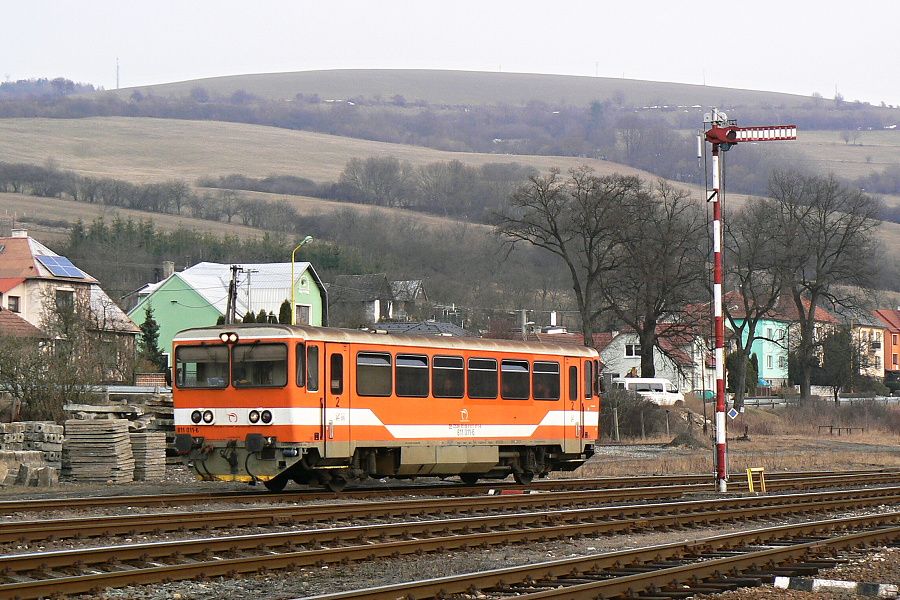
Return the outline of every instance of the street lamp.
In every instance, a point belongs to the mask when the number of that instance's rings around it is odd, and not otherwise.
[[[312,236],[307,236],[292,250],[291,261],[291,325],[296,325],[296,314],[295,291],[296,284],[294,272],[295,258],[296,252],[305,244],[314,240]]]

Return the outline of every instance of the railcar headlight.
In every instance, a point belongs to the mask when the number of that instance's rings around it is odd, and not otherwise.
[[[204,423],[208,424],[212,423],[214,419],[214,415],[212,411],[210,410],[205,410],[203,413],[202,418],[204,422]]]
[[[194,410],[191,414],[191,421],[196,424],[200,423],[202,419],[202,415],[201,411],[197,410]]]
[[[254,424],[258,423],[260,419],[260,413],[259,411],[254,409],[249,412],[249,421]]]
[[[238,342],[239,338],[238,334],[234,332],[224,332],[219,334],[219,338],[223,343],[230,344],[234,344]]]
[[[272,419],[272,414],[270,410],[263,410],[261,414],[261,419],[264,424],[268,424],[271,423]]]

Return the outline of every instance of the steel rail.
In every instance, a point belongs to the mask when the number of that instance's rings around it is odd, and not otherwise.
[[[708,501],[707,510],[619,519],[592,521],[586,512],[570,523],[547,522],[547,513],[522,514],[311,530],[125,545],[79,550],[53,551],[0,557],[0,574],[44,573],[55,576],[54,569],[64,569],[76,565],[93,569],[103,566],[114,571],[0,584],[0,597],[33,598],[56,594],[85,592],[100,587],[119,586],[156,581],[251,572],[259,570],[358,560],[414,553],[562,538],[593,534],[675,527],[832,509],[839,507],[857,507],[871,503],[882,503],[883,498],[861,499],[841,499],[836,497],[824,502],[809,502],[805,508],[795,503],[722,509],[716,501]],[[869,517],[880,522],[895,522],[900,513]],[[255,552],[249,557],[208,559],[214,555],[233,555],[241,552]],[[171,564],[159,568],[159,562],[190,559],[189,564]],[[129,565],[127,561],[135,561],[152,567]],[[334,546],[318,547],[326,541]]]
[[[413,495],[462,496],[480,493],[492,488],[527,490],[615,489],[626,487],[647,487],[680,485],[713,486],[711,475],[699,474],[631,477],[611,477],[537,480],[527,485],[498,481],[470,486],[456,484],[381,486],[347,490],[340,493],[324,492],[320,490],[298,490],[291,492],[274,493],[254,491],[220,491],[150,495],[101,496],[89,497],[9,500],[0,501],[0,515],[24,511],[33,512],[40,510],[66,510],[122,506],[132,507],[145,506],[155,507],[172,506],[202,502],[292,502],[313,500],[382,498],[386,496]],[[777,472],[765,474],[770,487],[784,480],[809,480],[812,486],[833,483],[888,483],[900,480],[900,471],[888,469],[845,471]],[[740,481],[739,489],[747,489],[742,474],[733,474],[733,481]]]
[[[696,557],[692,564],[608,578],[586,583],[585,587],[557,585],[553,589],[529,594],[517,589],[515,599],[562,598],[596,598],[638,593],[652,587],[660,588],[680,582],[725,574],[743,564],[753,567],[766,564],[780,556],[786,558],[794,557],[799,547],[801,556],[812,549],[846,548],[876,542],[894,542],[900,538],[900,511],[887,514],[809,522],[766,528],[702,538],[694,541],[671,543],[493,570],[316,596],[306,600],[415,600],[495,588],[500,585],[508,588],[528,582],[547,582],[549,588],[554,581],[583,577],[596,578],[606,572],[621,572],[623,566],[656,564]],[[877,530],[858,533],[723,558],[702,560],[703,555],[754,544],[759,545],[831,531],[861,528],[877,526]]]
[[[27,521],[0,523],[0,542],[34,543],[38,541],[123,535],[156,534],[254,526],[290,526],[298,524],[332,521],[353,521],[361,519],[445,515],[489,511],[520,510],[535,506],[548,510],[552,507],[580,506],[610,499],[608,495],[565,492],[549,492],[545,494],[485,496],[474,498],[435,499],[273,507],[234,509],[202,512],[162,513]],[[767,506],[781,503],[857,499],[887,502],[900,500],[900,486],[846,491],[739,498],[602,507],[588,509],[592,515],[613,515],[617,518],[667,513],[674,510],[685,511],[692,507],[723,506]],[[627,499],[652,499],[639,488],[628,493]]]

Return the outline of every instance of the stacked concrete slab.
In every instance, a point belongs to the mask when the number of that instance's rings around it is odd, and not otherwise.
[[[158,481],[164,477],[166,466],[166,432],[141,432],[130,434],[130,439],[134,461],[134,481]]]
[[[65,440],[63,462],[63,475],[81,482],[98,482],[127,483],[133,481],[135,466],[129,433],[129,421],[125,419],[108,419],[80,420],[70,419],[65,422]]]
[[[37,421],[23,421],[25,422],[0,423],[0,450],[19,451],[23,450],[40,452],[46,465],[59,471],[61,467],[61,461],[64,432],[63,426],[51,422]]]
[[[0,486],[38,486],[47,487],[58,484],[59,470],[46,465],[41,451],[30,451],[0,450]]]

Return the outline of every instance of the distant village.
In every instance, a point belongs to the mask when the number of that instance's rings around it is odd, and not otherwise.
[[[109,383],[162,382],[163,375],[130,371],[142,326],[150,313],[158,326],[158,349],[167,361],[174,335],[182,329],[224,323],[230,310],[239,322],[264,322],[361,328],[380,333],[470,337],[490,337],[560,344],[584,344],[583,333],[566,328],[561,311],[535,312],[524,310],[509,314],[501,326],[485,331],[470,331],[456,317],[454,307],[429,296],[425,280],[392,281],[384,274],[339,275],[324,283],[310,262],[230,265],[202,261],[177,271],[173,262],[162,263],[160,280],[149,282],[121,298],[110,298],[97,280],[20,229],[0,238],[0,338],[33,340],[50,347],[62,336],[48,329],[47,310],[80,304],[90,309],[92,330],[116,349],[103,372]],[[715,388],[715,369],[708,320],[709,304],[685,306],[685,313],[699,316],[690,326],[661,323],[658,328],[659,349],[654,354],[655,376],[671,380],[683,391],[708,397]],[[817,306],[814,318],[820,335],[842,324],[849,326],[854,347],[865,360],[857,362],[858,375],[882,381],[894,371],[900,371],[900,307],[857,310],[843,316]],[[786,297],[758,324],[750,358],[756,370],[756,387],[766,394],[789,385],[789,354],[799,326],[796,305]],[[621,329],[593,333],[593,346],[599,351],[606,379],[640,375],[641,357],[640,340],[635,332]],[[733,318],[740,320],[741,299],[732,292],[723,296]],[[229,306],[229,290],[234,276],[233,306]]]

